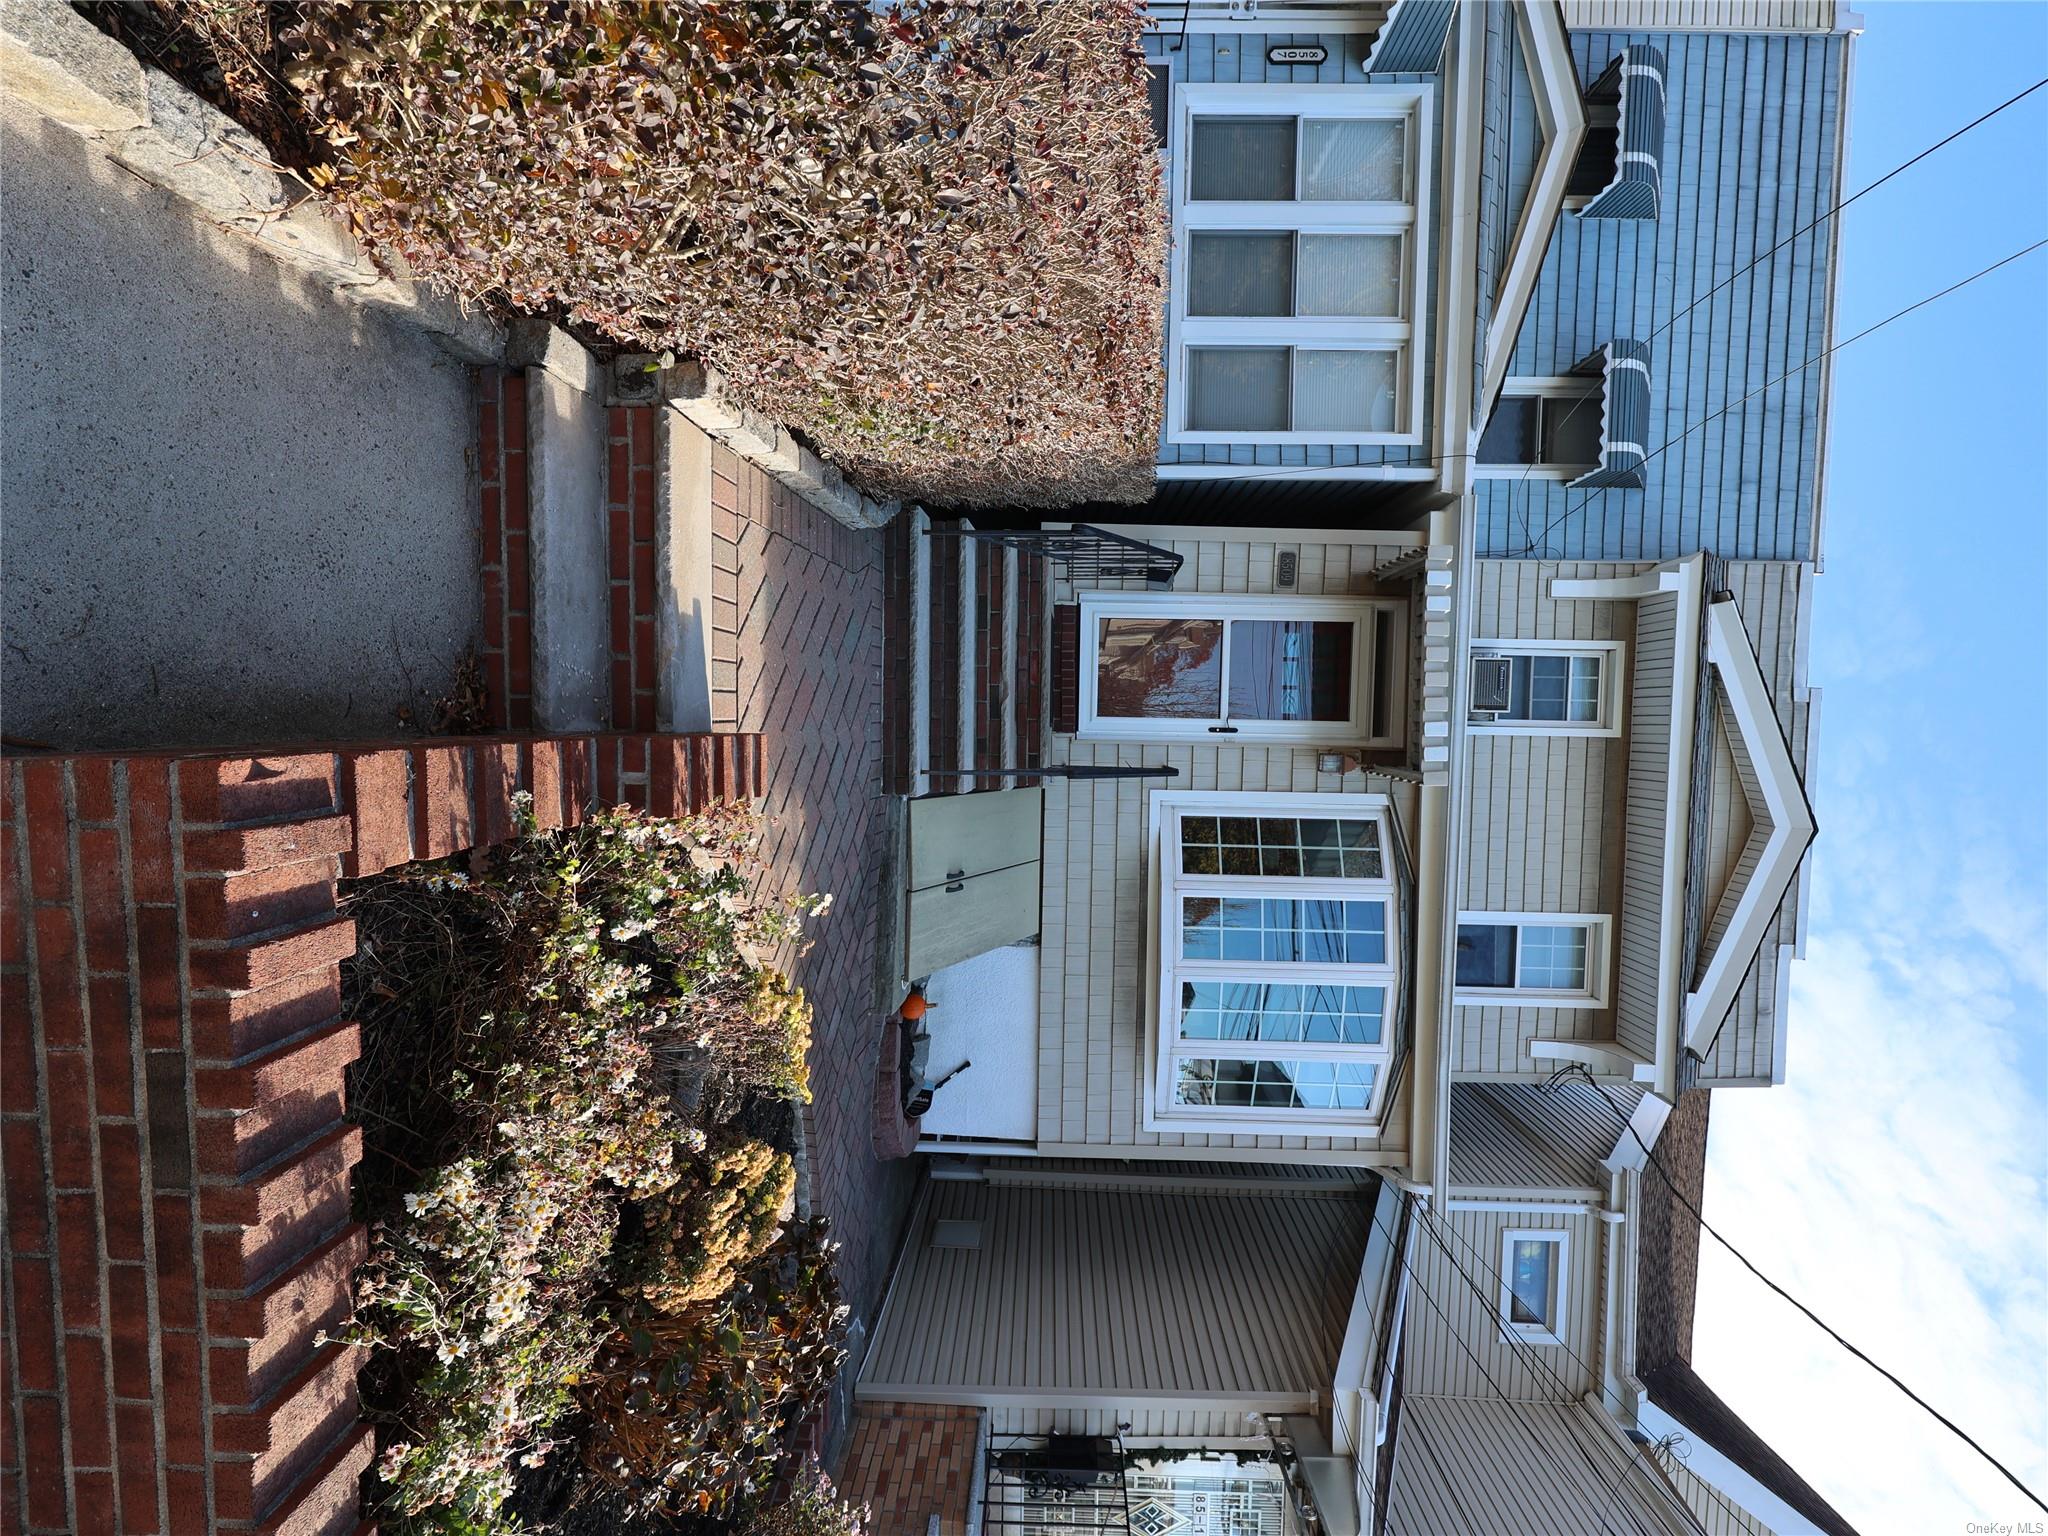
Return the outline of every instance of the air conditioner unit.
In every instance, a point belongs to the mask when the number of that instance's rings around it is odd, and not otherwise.
[[[1509,709],[1511,682],[1511,659],[1504,656],[1473,656],[1471,663],[1469,701],[1469,710],[1474,715],[1494,716]]]

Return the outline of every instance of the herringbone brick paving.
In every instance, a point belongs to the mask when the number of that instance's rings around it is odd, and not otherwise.
[[[811,927],[812,948],[794,962],[793,976],[813,1003],[812,1104],[807,1129],[815,1201],[842,1243],[842,1278],[847,1299],[870,1329],[911,1188],[910,1161],[878,1163],[870,1147],[875,1057],[884,1020],[872,1002],[880,875],[887,825],[882,796],[884,532],[848,529],[721,448],[714,456],[713,714],[717,722],[742,722],[763,734],[768,773],[764,851],[772,882],[784,891],[831,892],[835,904]]]

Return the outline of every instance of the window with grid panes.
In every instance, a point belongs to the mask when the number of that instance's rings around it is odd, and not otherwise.
[[[1377,1119],[1392,1053],[1391,1005],[1398,949],[1383,807],[1333,813],[1313,796],[1282,806],[1243,804],[1254,796],[1172,796],[1161,830],[1166,868],[1161,886],[1162,1000],[1156,1106],[1161,1119],[1353,1131]]]

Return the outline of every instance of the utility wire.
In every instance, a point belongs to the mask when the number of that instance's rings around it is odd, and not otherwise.
[[[2048,238],[2043,238],[1900,310],[1828,348],[1689,426],[1645,456],[1644,465],[1723,415],[1790,378],[1808,370],[1844,348],[2048,245]],[[1523,557],[1534,553],[1540,541],[1567,519],[1584,510],[1594,495],[1603,493],[1608,487],[1589,489],[1575,505],[1567,507],[1526,542],[1518,554]]]
[[[1450,1226],[1447,1218],[1430,1207],[1422,1211],[1421,1222],[1453,1269],[1482,1306],[1490,1309],[1496,1305],[1444,1241],[1443,1231]],[[1528,1340],[1518,1339],[1509,1334],[1508,1341],[1525,1352],[1531,1380],[1542,1386],[1534,1367],[1540,1366],[1552,1389],[1569,1402],[1576,1402],[1579,1395],[1541,1352],[1541,1347]],[[1624,1473],[1628,1470],[1629,1457],[1612,1455],[1621,1449],[1595,1432],[1596,1442],[1608,1464]],[[1598,1381],[1598,1374],[1563,1338],[1561,1319],[1558,1331],[1560,1344],[1592,1381]],[[1474,1254],[1501,1289],[1506,1289],[1507,1282],[1501,1272],[1482,1256]],[[1699,1536],[1707,1536],[1704,1527],[1689,1506],[1682,1506],[1685,1520]],[[1576,1443],[1583,1443],[1577,1432],[1579,1426],[1568,1414],[1565,1419],[1566,1430]],[[1474,1253],[1474,1248],[1451,1228],[1451,1235],[1467,1253]],[[1642,1449],[1630,1441],[1629,1454],[1648,1463]],[[1609,1482],[1610,1493],[1614,1491],[1614,1484]]]
[[[1640,340],[1646,344],[1670,330],[1677,321],[1812,230],[1915,165],[2047,86],[2048,78],[2043,78],[1906,160],[1831,207],[1688,302]],[[1312,473],[1336,466],[1276,466],[1257,479],[1276,479],[1292,474]],[[1396,467],[1434,467],[1454,460],[1476,457],[1476,452],[1455,452],[1434,456],[1429,465]],[[1586,398],[1582,396],[1566,414],[1564,420],[1569,420]],[[1517,481],[1518,485],[1527,479],[1528,467]]]
[[[1635,1129],[1631,1118],[1621,1110],[1583,1064],[1572,1064],[1570,1074],[1582,1076],[1601,1096],[1611,1111],[1624,1123],[1666,1185],[1701,1227],[1774,1293],[1794,1307],[1849,1353],[1870,1367],[1981,1456],[2032,1503],[2048,1513],[2048,1504],[1968,1432],[1911,1388],[1904,1381],[1842,1335],[1813,1310],[1761,1270],[1705,1218],[1701,1210],[1679,1186],[1656,1153]]]
[[[1910,168],[2048,85],[2048,78],[2043,78],[1895,167],[1864,187],[1837,203],[1694,299],[1641,340],[1647,343],[1670,329],[1679,319],[1802,236]]]
[[[1513,1409],[1514,1403],[1491,1372],[1466,1341],[1447,1313],[1414,1271],[1394,1234],[1388,1230],[1375,1208],[1372,1221],[1403,1256],[1402,1265],[1410,1285],[1423,1299],[1442,1324],[1446,1334],[1471,1363],[1502,1403]],[[1555,1452],[1523,1417],[1511,1411],[1510,1417],[1529,1439],[1540,1459],[1569,1477],[1569,1472]],[[1572,1437],[1572,1444],[1594,1473],[1595,1485],[1606,1489],[1613,1498],[1614,1490],[1603,1478],[1580,1442]],[[1617,1500],[1617,1506],[1639,1536],[1651,1536],[1631,1509]],[[1603,1531],[1609,1536],[1617,1536],[1616,1529],[1604,1512],[1599,1512]],[[1409,1196],[1411,1207],[1416,1203]]]

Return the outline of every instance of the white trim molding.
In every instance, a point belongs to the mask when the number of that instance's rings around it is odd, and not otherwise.
[[[1627,645],[1623,641],[1501,638],[1473,638],[1469,652],[1471,662],[1487,657],[1502,658],[1558,656],[1593,659],[1597,664],[1597,715],[1592,721],[1555,720],[1495,714],[1473,714],[1468,707],[1467,729],[1469,733],[1562,736],[1612,737],[1621,735],[1623,719],[1623,684],[1627,663]]]
[[[1431,214],[1436,144],[1433,134],[1435,88],[1429,85],[1380,83],[1306,87],[1280,84],[1189,83],[1173,85],[1171,137],[1176,149],[1169,172],[1173,231],[1168,281],[1167,444],[1174,445],[1302,444],[1421,445],[1426,438],[1423,416],[1428,299],[1434,233]],[[1405,197],[1381,203],[1300,198],[1246,202],[1193,199],[1195,121],[1204,117],[1267,116],[1307,121],[1382,119],[1403,124]],[[1302,235],[1380,235],[1400,240],[1398,313],[1379,317],[1285,315],[1268,317],[1190,315],[1190,254],[1196,234],[1234,231]],[[1284,430],[1197,430],[1188,425],[1189,354],[1196,349],[1247,346],[1288,349],[1290,427]],[[1321,351],[1395,353],[1396,401],[1390,431],[1294,428],[1291,416],[1295,353]]]
[[[1584,1065],[1592,1072],[1645,1083],[1655,1080],[1655,1064],[1617,1042],[1550,1039],[1533,1039],[1526,1043],[1529,1054],[1533,1061],[1569,1062]]]
[[[1506,1341],[1562,1347],[1565,1318],[1569,1308],[1570,1233],[1564,1230],[1508,1228],[1501,1233],[1500,1283],[1497,1318],[1502,1338]],[[1536,1323],[1515,1322],[1513,1315],[1513,1289],[1514,1251],[1518,1242],[1539,1242],[1551,1245],[1556,1249],[1550,1260],[1548,1315]]]
[[[1733,914],[1684,1004],[1685,1045],[1689,1051],[1704,1056],[1722,1022],[1817,829],[1766,683],[1732,598],[1712,602],[1707,611],[1707,650],[1758,781],[1771,829],[1761,855],[1749,873]]]
[[[1081,640],[1079,670],[1078,737],[1092,740],[1199,743],[1214,746],[1238,744],[1398,747],[1406,736],[1407,602],[1397,599],[1231,594],[1176,590],[1164,592],[1087,591],[1079,594]],[[1215,619],[1223,625],[1217,660],[1217,714],[1199,717],[1104,717],[1099,713],[1100,651],[1104,619]],[[1273,720],[1232,717],[1229,702],[1233,647],[1238,626],[1243,623],[1343,623],[1352,626],[1350,696],[1342,720]],[[1380,701],[1373,696],[1376,679],[1384,679],[1389,697]],[[1384,719],[1386,731],[1373,733],[1374,718]],[[1377,654],[1383,641],[1388,654]]]
[[[1563,204],[1564,192],[1584,138],[1586,123],[1581,88],[1560,8],[1543,0],[1524,0],[1513,7],[1529,72],[1543,142],[1522,217],[1510,241],[1508,263],[1499,286],[1485,336],[1481,396],[1476,421],[1482,424],[1501,388]]]
[[[1385,795],[1265,792],[1163,791],[1149,796],[1148,864],[1155,877],[1146,917],[1151,991],[1144,1017],[1150,1089],[1143,1096],[1146,1130],[1235,1134],[1376,1136],[1392,1101],[1391,1068],[1400,1025],[1395,1013],[1403,939],[1393,868],[1390,800]],[[1182,940],[1182,900],[1206,897],[1264,902],[1362,903],[1380,906],[1379,960],[1346,958],[1313,962],[1189,955]],[[1309,876],[1193,873],[1183,869],[1183,822],[1234,817],[1360,821],[1376,828],[1379,875]],[[1376,1039],[1314,1041],[1306,1038],[1312,1010],[1305,996],[1295,1011],[1303,1015],[1297,1037],[1253,1040],[1182,1032],[1182,985],[1243,986],[1343,992],[1346,1014],[1354,991],[1379,992]],[[1330,1063],[1339,1072],[1332,1094],[1341,1097],[1342,1071],[1365,1067],[1371,1076],[1365,1103],[1353,1108],[1182,1103],[1178,1091],[1182,1062],[1226,1060]]]
[[[1608,1005],[1609,982],[1614,956],[1612,937],[1613,919],[1611,914],[1461,911],[1457,915],[1459,929],[1469,926],[1509,927],[1515,930],[1513,985],[1502,987],[1481,987],[1466,983],[1456,984],[1453,1000],[1455,1006],[1517,1008],[1604,1008]],[[1532,928],[1578,928],[1585,931],[1584,989],[1553,989],[1523,983],[1524,944],[1523,929]]]

